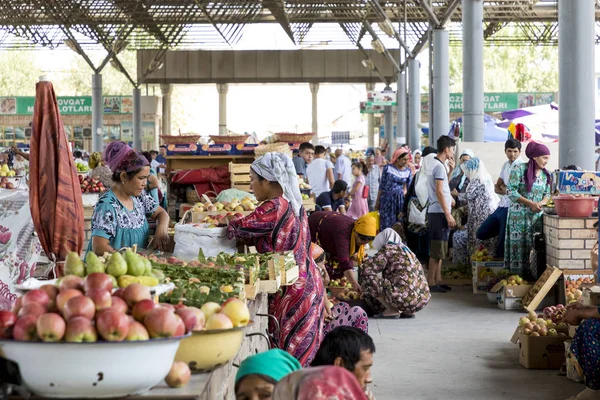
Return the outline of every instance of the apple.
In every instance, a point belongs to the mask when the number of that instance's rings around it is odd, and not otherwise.
[[[45,291],[51,301],[55,300],[56,297],[59,292],[59,289],[54,285],[47,284],[42,286],[39,289]]]
[[[151,293],[149,288],[141,284],[137,283],[132,283],[126,287],[122,297],[125,301],[129,307],[132,307],[138,302],[145,299],[152,299]]]
[[[519,321],[519,326],[521,327],[530,322],[530,320],[526,317],[521,317]]]
[[[180,321],[183,322],[180,317],[170,310],[164,307],[159,307],[150,311],[144,318],[144,324],[148,331],[151,338],[158,338],[173,337],[178,330],[181,329]]]
[[[122,298],[123,293],[125,289],[126,288],[120,288],[116,290],[112,293],[112,296],[116,296],[117,297]]]
[[[234,327],[246,326],[249,322],[250,317],[250,313],[248,308],[245,303],[237,298],[231,298],[223,305],[220,312],[228,317],[231,321]]]
[[[100,336],[107,341],[123,341],[127,336],[129,328],[129,319],[127,315],[114,309],[110,308],[102,311],[96,319],[96,328]]]
[[[86,296],[77,296],[68,300],[64,307],[63,312],[64,317],[67,321],[76,316],[81,316],[91,320],[93,319],[96,311],[96,307],[92,299]]]
[[[31,315],[35,317],[36,319],[47,312],[46,308],[41,305],[42,304],[32,303],[21,307],[18,313],[18,318],[24,317],[26,315]]]
[[[42,305],[46,309],[47,309],[50,299],[47,293],[44,290],[36,289],[27,292],[22,298],[22,306],[24,306],[35,303]]]
[[[102,289],[92,289],[87,292],[88,297],[93,301],[95,305],[95,309],[98,310],[105,308],[111,307],[112,303],[112,297],[110,292],[106,290]]]
[[[111,301],[112,299],[112,303],[110,307],[110,308],[115,309],[123,313],[127,313],[128,309],[128,307],[126,303],[122,298],[114,296],[112,296]]]
[[[68,289],[73,289],[82,290],[84,282],[82,278],[78,276],[74,275],[67,275],[61,279],[59,285],[59,289],[61,292]]]
[[[202,330],[205,325],[205,317],[203,312],[199,309],[195,307],[187,307],[176,310],[176,312],[181,318],[184,323],[186,329],[186,333],[191,331],[198,330]]]
[[[173,388],[179,388],[185,386],[189,382],[191,375],[191,371],[189,367],[185,362],[179,361],[175,361],[172,366],[168,374],[165,378],[166,383]]]
[[[77,316],[72,318],[67,322],[65,335],[64,337],[66,342],[73,342],[77,343],[86,342],[97,342],[97,333],[92,321],[82,316]]]
[[[64,289],[66,290],[61,290],[57,296],[55,302],[56,302],[56,306],[59,312],[63,314],[65,305],[69,299],[80,296],[83,296],[83,294],[80,290],[76,289]]]
[[[16,316],[18,313],[22,306],[22,298],[20,297],[16,299],[11,308],[11,310]]]
[[[45,342],[57,342],[61,340],[65,334],[66,326],[65,320],[57,313],[46,313],[39,317],[36,323],[37,333],[41,340]]]
[[[556,329],[549,329],[548,332],[548,336],[558,336],[558,333]]]
[[[17,316],[13,312],[4,310],[0,310],[0,338],[12,338],[12,331],[15,324],[17,320]]]
[[[111,294],[113,287],[113,282],[111,276],[107,274],[99,272],[93,272],[86,277],[83,284],[85,293],[89,293],[87,292],[94,289],[102,289],[107,291]]]
[[[537,337],[538,337],[541,335],[537,332],[532,332],[530,336]]]
[[[218,313],[211,316],[207,321],[205,327],[208,330],[212,330],[229,329],[233,328],[233,322],[224,314]]]
[[[146,328],[143,324],[135,320],[130,322],[128,333],[125,340],[130,341],[134,341],[149,340],[149,334]]]
[[[171,304],[167,303],[160,303],[159,306],[167,309],[171,311],[171,312],[175,312],[175,306]]]
[[[36,325],[38,317],[31,315],[26,315],[18,319],[13,328],[13,336],[15,340],[22,341],[36,341],[39,339],[37,333],[37,327]]]
[[[208,302],[204,304],[203,304],[201,308],[201,310],[204,314],[207,321],[212,315],[213,315],[220,312],[221,310],[221,305],[218,304],[214,302]]]
[[[149,312],[158,306],[150,299],[145,299],[138,302],[133,306],[132,310],[132,314],[134,319],[139,322],[143,322],[145,317]]]
[[[177,337],[182,336],[186,334],[186,330],[185,325],[182,319],[178,315],[179,319],[177,320],[176,327],[175,331],[173,335],[175,337]]]

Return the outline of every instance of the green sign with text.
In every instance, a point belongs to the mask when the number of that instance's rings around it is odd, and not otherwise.
[[[92,112],[92,100],[91,96],[66,96],[57,98],[59,110],[62,115],[90,115]],[[8,96],[6,97],[0,97],[0,115],[33,115],[35,98],[33,97],[22,97]],[[105,96],[103,99],[103,114],[128,114],[132,113],[132,96]]]
[[[498,113],[511,110],[539,105],[551,104],[554,100],[554,93],[550,92],[524,92],[520,93],[484,93],[484,112],[491,113]],[[463,112],[463,97],[462,93],[451,93],[449,97],[449,108],[451,113],[459,113]],[[428,98],[428,94],[421,95],[421,112],[427,112],[429,108]]]

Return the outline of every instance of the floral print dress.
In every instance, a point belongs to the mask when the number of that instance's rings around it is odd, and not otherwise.
[[[550,195],[550,185],[545,174],[540,172],[533,183],[531,191],[527,192],[524,179],[528,164],[524,163],[514,166],[511,171],[507,188],[507,194],[511,201],[508,213],[505,238],[505,265],[512,273],[531,278],[530,252],[534,247],[534,233],[542,231],[543,226],[542,211],[535,213],[527,206],[516,201],[522,196],[534,202],[540,202]]]
[[[405,192],[410,185],[412,173],[410,168],[406,167],[400,170],[391,164],[384,167],[380,184],[379,189],[381,191],[379,212],[380,218],[380,230],[393,227],[396,223],[400,221],[399,214],[403,212],[404,208],[404,200]]]
[[[427,280],[420,262],[411,250],[404,243],[396,244],[390,243],[381,248],[373,257],[367,259],[360,270],[359,281],[363,291],[365,302],[377,313],[381,313],[386,309],[377,298],[383,297],[387,303],[404,313],[412,314],[421,310],[427,305],[431,297]]]
[[[111,189],[109,191],[102,195],[95,207],[92,217],[92,237],[96,236],[104,238],[108,240],[111,247],[116,250],[126,247],[132,247],[134,244],[143,249],[147,247],[150,231],[147,217],[153,215],[158,208],[158,204],[147,192],[143,191],[140,197],[133,197],[133,210],[127,209],[118,199]],[[92,240],[90,240],[88,247],[88,251],[92,251]]]
[[[474,179],[468,186],[465,193],[468,209],[468,219],[465,229],[455,232],[453,236],[453,263],[463,265],[468,265],[470,257],[482,244],[488,250],[489,254],[495,254],[497,243],[497,239],[495,238],[483,241],[477,239],[476,234],[478,229],[489,216],[495,211],[490,205],[492,202],[491,194],[486,188],[484,183],[479,179]]]
[[[570,349],[582,369],[585,379],[585,383],[587,387],[593,390],[600,390],[600,320],[592,318],[583,321],[578,328],[571,345]]]

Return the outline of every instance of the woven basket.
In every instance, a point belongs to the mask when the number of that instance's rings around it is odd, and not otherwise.
[[[257,146],[254,151],[257,158],[269,152],[278,152],[282,153],[287,154],[291,157],[293,156],[289,146],[287,143],[269,143],[271,144],[261,145]]]
[[[188,144],[197,143],[201,135],[174,136],[170,135],[160,135],[161,141],[162,139],[163,144],[169,145],[170,144]]]
[[[193,188],[188,188],[186,191],[186,196],[187,202],[193,204],[198,203],[203,201],[197,193],[195,189]]]
[[[248,139],[249,135],[210,135],[210,139],[216,144],[229,144],[234,145],[243,143]]]
[[[310,142],[314,134],[309,132],[300,134],[294,133],[285,132],[275,133],[275,137],[276,142],[291,143],[297,143]]]

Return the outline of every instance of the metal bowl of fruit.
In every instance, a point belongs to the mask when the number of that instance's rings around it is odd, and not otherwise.
[[[34,342],[11,340],[0,340],[0,354],[18,364],[23,382],[27,389],[40,396],[51,398],[109,398],[122,397],[143,392],[160,383],[169,372],[182,337],[139,341],[71,343],[67,342]]]
[[[193,331],[190,337],[183,339],[175,356],[175,361],[181,361],[186,363],[193,374],[209,372],[228,362],[234,358],[240,348],[244,338],[244,330],[249,325],[227,329],[203,330]]]

